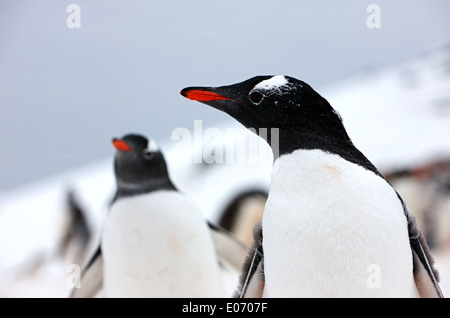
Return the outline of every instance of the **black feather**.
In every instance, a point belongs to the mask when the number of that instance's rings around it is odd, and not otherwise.
[[[239,280],[238,288],[233,295],[234,298],[238,298],[246,292],[247,285],[255,273],[255,272],[261,262],[262,268],[262,275],[261,279],[265,280],[264,279],[264,269],[262,261],[263,261],[263,245],[262,247],[263,239],[263,235],[261,222],[254,225],[253,234],[253,244],[249,251],[247,258],[243,266]]]

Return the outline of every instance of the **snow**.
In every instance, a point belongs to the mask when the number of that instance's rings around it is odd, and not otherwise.
[[[69,171],[61,175],[54,176],[18,189],[0,194],[0,243],[0,270],[25,261],[28,256],[43,251],[48,251],[55,248],[56,243],[61,233],[58,232],[59,226],[65,206],[65,197],[68,190],[73,188],[82,200],[82,205],[86,207],[88,220],[93,224],[97,224],[105,213],[108,201],[114,193],[115,186],[112,168],[112,160],[106,160],[80,169]]]
[[[113,157],[58,175],[0,194],[0,297],[67,297],[70,291],[67,287],[66,281],[69,275],[66,269],[70,265],[60,259],[51,257],[61,236],[60,224],[65,206],[65,198],[68,190],[73,188],[85,209],[97,241],[103,220],[107,212],[107,207],[114,194],[115,184],[113,172]],[[201,208],[205,218],[215,220],[231,199],[249,188],[267,189],[270,182],[272,160],[270,147],[261,139],[235,122],[227,122],[217,129],[216,134],[206,134],[207,128],[201,136],[192,138],[192,143],[183,143],[167,140],[160,143],[160,149],[166,157],[170,176],[178,188],[189,195]],[[236,276],[227,272],[226,285],[231,294],[234,291]],[[226,150],[234,149],[234,155],[224,158],[207,156],[219,153],[220,148],[226,156]],[[194,163],[195,152],[199,152],[204,162]],[[33,266],[37,258],[44,266]],[[213,153],[209,153],[203,149],[210,149]],[[239,148],[246,152],[239,154]],[[258,156],[269,159],[260,160]]]
[[[282,75],[277,75],[275,76],[274,76],[269,79],[262,81],[255,86],[254,89],[259,89],[269,91],[280,91],[280,89],[288,84],[288,80]]]
[[[148,145],[147,149],[151,152],[158,152],[160,149],[156,141],[151,138],[149,138],[148,141]]]
[[[320,92],[342,116],[346,129],[357,147],[381,170],[391,170],[410,167],[437,159],[450,157],[450,72],[448,64],[450,60],[450,46],[444,46],[424,56],[391,67],[373,70],[365,74],[358,74],[335,85],[324,89]]]
[[[450,47],[446,46],[410,61],[356,75],[326,88],[315,88],[342,116],[349,134],[357,147],[382,171],[411,167],[433,160],[450,157]],[[102,161],[5,192],[0,193],[0,296],[67,296],[66,280],[68,275],[61,260],[44,259],[48,266],[31,272],[30,279],[13,279],[21,269],[30,267],[37,255],[48,255],[52,253],[60,237],[59,222],[64,209],[66,190],[74,189],[86,210],[93,229],[98,234],[109,203],[113,195],[115,186],[111,156]],[[267,144],[232,120],[219,124],[216,130],[203,130],[203,136],[191,138],[189,143],[182,143],[178,140],[167,140],[159,143],[168,163],[169,173],[178,187],[193,198],[201,207],[205,217],[216,221],[220,212],[230,199],[246,189],[252,188],[267,189],[270,183],[272,153]],[[275,76],[258,84],[255,88],[274,90],[287,84],[285,76]],[[450,274],[448,270],[448,259],[445,254],[437,260],[438,269],[441,262],[446,269],[441,272],[444,290],[450,290]],[[203,160],[198,164],[193,160],[199,152]],[[242,157],[238,156],[239,149],[249,150]],[[220,155],[227,156],[234,149],[233,156],[220,159]]]

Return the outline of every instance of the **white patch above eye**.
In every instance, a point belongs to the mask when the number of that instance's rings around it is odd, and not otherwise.
[[[159,152],[160,149],[159,148],[157,144],[153,139],[149,139],[148,144],[148,145],[147,149],[151,152]]]
[[[262,81],[255,86],[254,89],[267,90],[278,90],[282,87],[287,85],[288,81],[285,76],[281,75],[277,75],[275,76],[274,76],[269,79]]]

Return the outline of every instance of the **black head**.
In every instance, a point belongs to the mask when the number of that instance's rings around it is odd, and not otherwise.
[[[116,197],[131,195],[149,192],[161,189],[174,189],[168,175],[166,163],[162,154],[153,140],[148,141],[144,136],[133,134],[128,134],[120,139],[116,138],[112,139],[113,144],[116,149],[116,153],[114,163],[114,167],[117,185],[117,192]]]
[[[332,109],[329,103],[304,82],[288,76],[257,76],[243,82],[227,86],[217,87],[190,87],[182,90],[181,94],[189,99],[199,101],[229,114],[248,128],[274,128],[289,127],[296,128],[308,121],[314,121],[314,125],[319,125],[323,116],[332,117],[340,121],[339,115]]]
[[[199,101],[227,113],[237,120],[247,128],[253,128],[260,132],[263,127],[267,132],[267,141],[272,147],[276,156],[290,153],[298,149],[319,149],[340,155],[349,161],[355,161],[354,156],[363,157],[365,161],[369,162],[353,145],[345,130],[340,116],[325,99],[321,96],[308,84],[292,77],[279,75],[275,76],[257,76],[237,84],[219,87],[189,87],[182,90],[180,94],[189,99]],[[278,133],[278,140],[274,141],[274,130]],[[371,171],[375,168],[370,163]]]

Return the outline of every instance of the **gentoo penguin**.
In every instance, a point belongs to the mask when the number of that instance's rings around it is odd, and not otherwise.
[[[248,246],[252,246],[253,240],[252,231],[256,223],[261,221],[264,208],[267,199],[267,195],[266,191],[255,189],[241,193],[232,200],[229,203],[223,210],[220,216],[219,225],[234,235],[235,237]]]
[[[63,234],[60,242],[58,246],[58,254],[61,255],[67,264],[85,264],[85,258],[88,256],[86,252],[90,244],[92,236],[92,231],[88,222],[85,210],[77,199],[74,190],[71,189],[67,191],[67,207],[62,222],[62,232]]]
[[[81,288],[74,290],[72,297],[82,297],[97,296],[100,289],[102,297],[225,297],[226,295],[210,231],[197,206],[177,190],[169,177],[165,161],[153,140],[149,141],[141,135],[129,134],[120,139],[113,139],[113,144],[117,151],[114,162],[117,190],[104,225],[100,246],[81,276]]]
[[[274,166],[268,198],[263,215],[262,226],[255,229],[255,244],[243,269],[241,285],[238,294],[244,297],[442,297],[437,277],[426,243],[416,227],[415,221],[401,198],[369,160],[354,146],[345,129],[341,117],[328,102],[304,82],[288,76],[257,76],[240,83],[219,87],[191,87],[183,89],[180,93],[186,98],[202,102],[232,116],[247,128],[267,130],[267,140],[274,153]],[[277,133],[277,138],[270,137]]]

